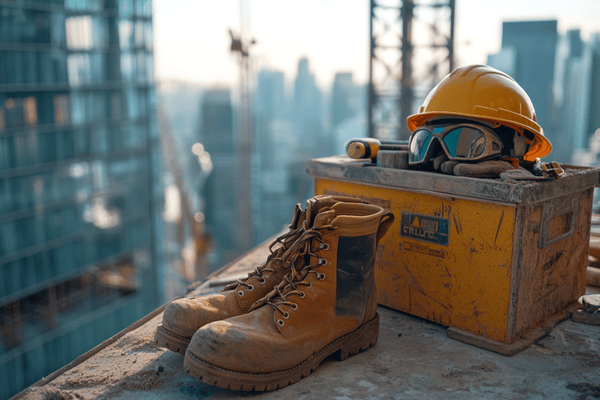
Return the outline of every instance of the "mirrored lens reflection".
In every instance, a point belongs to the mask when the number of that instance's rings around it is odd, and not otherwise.
[[[443,140],[451,157],[458,157],[468,159],[476,158],[484,153],[486,146],[486,139],[484,133],[474,128],[466,127],[462,127],[449,132],[444,136]]]
[[[415,162],[423,160],[427,152],[430,143],[433,137],[431,133],[425,130],[420,130],[413,133],[413,138],[410,143],[410,161]]]

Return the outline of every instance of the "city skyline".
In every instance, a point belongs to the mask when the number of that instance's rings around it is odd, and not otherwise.
[[[309,58],[319,87],[331,87],[336,72],[352,72],[357,85],[368,82],[369,1],[309,0],[300,8],[284,2],[267,1],[255,2],[248,0],[246,8],[252,37],[258,41],[251,51],[254,56],[254,70],[270,69],[283,71],[288,85],[293,81],[298,60],[304,56]],[[166,3],[162,0],[154,0],[156,72],[157,80],[180,80],[203,85],[236,86],[239,76],[237,60],[229,51],[230,39],[227,29],[238,30],[240,23],[239,2],[231,0],[215,3],[196,2],[188,5],[182,0]],[[545,2],[538,0],[511,0],[490,3],[471,0],[456,0],[456,65],[485,63],[488,54],[496,53],[501,49],[502,21],[557,19],[560,36],[570,29],[580,29],[584,40],[600,30],[600,3],[581,0],[570,2]],[[306,29],[307,21],[311,21],[310,29]],[[190,11],[181,14],[182,8]],[[335,20],[335,27],[329,22]],[[341,14],[344,18],[334,18]],[[188,49],[198,49],[195,53]]]

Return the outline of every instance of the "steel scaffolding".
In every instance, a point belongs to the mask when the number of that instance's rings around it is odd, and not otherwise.
[[[371,0],[370,39],[369,126],[369,136],[381,139],[409,139],[410,133],[404,122],[408,116],[417,111],[415,104],[417,100],[422,100],[433,86],[439,82],[444,75],[454,69],[454,38],[455,0],[439,1],[422,1],[417,3],[412,0]]]

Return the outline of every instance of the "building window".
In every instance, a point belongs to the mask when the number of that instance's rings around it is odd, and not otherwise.
[[[77,50],[88,50],[93,47],[92,34],[92,18],[89,16],[78,16],[76,17],[71,17],[66,19],[66,39],[68,49]]]
[[[64,94],[58,94],[53,97],[54,111],[54,120],[55,124],[60,125],[68,124],[70,121],[70,108],[69,99],[68,95]]]
[[[23,102],[24,116],[25,124],[30,125],[36,125],[38,121],[38,115],[36,97],[31,96],[24,99]]]
[[[119,39],[119,43],[122,50],[128,50],[132,48],[133,42],[133,23],[129,20],[122,20],[118,22]]]

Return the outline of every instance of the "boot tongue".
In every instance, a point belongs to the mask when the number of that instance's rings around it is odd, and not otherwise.
[[[314,226],[314,219],[322,209],[331,207],[337,202],[332,196],[326,195],[321,196],[316,196],[312,198],[307,201],[306,210],[306,224],[310,227]]]
[[[305,217],[305,213],[302,212],[300,204],[299,203],[295,205],[294,215],[290,228],[292,229],[296,229],[300,226],[301,226],[304,221]]]
[[[336,214],[335,210],[332,209],[328,207],[321,209],[319,213],[317,215],[314,220],[313,227],[317,227],[325,225],[330,225],[332,221],[336,218],[337,214]]]

